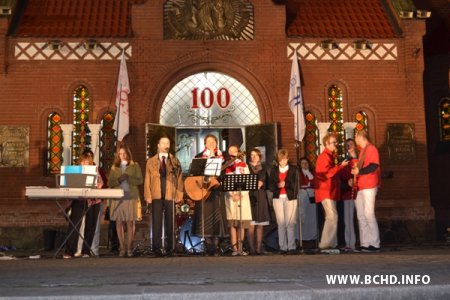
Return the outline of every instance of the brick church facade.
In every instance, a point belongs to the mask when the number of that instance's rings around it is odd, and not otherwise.
[[[376,211],[382,233],[382,242],[405,242],[431,240],[435,235],[435,209],[430,198],[428,144],[424,97],[424,64],[423,37],[426,33],[426,12],[414,8],[402,9],[398,1],[369,0],[365,1],[301,0],[281,1],[243,0],[216,1],[208,9],[209,1],[133,0],[99,1],[87,0],[29,0],[25,1],[3,1],[11,11],[0,18],[0,78],[2,115],[1,122],[4,159],[0,172],[0,221],[1,243],[27,247],[38,244],[43,228],[65,227],[66,222],[53,201],[28,199],[25,195],[25,186],[55,186],[54,171],[50,170],[51,148],[49,125],[51,115],[57,116],[56,125],[73,124],[75,118],[80,117],[80,110],[74,109],[74,100],[89,95],[88,124],[106,124],[105,116],[115,112],[115,95],[120,56],[123,50],[126,56],[131,92],[129,96],[130,132],[125,141],[130,147],[135,160],[144,168],[148,152],[148,134],[146,124],[160,124],[182,129],[181,123],[166,121],[164,114],[171,115],[169,97],[184,80],[194,75],[227,75],[248,95],[258,111],[253,121],[235,121],[228,126],[234,128],[255,124],[277,124],[277,148],[287,148],[295,162],[294,118],[287,104],[291,64],[294,52],[298,54],[302,80],[302,92],[305,112],[310,114],[310,140],[303,143],[301,153],[313,157],[319,150],[320,124],[337,124],[337,130],[345,134],[345,126],[362,126],[368,130],[370,138],[380,151],[383,176],[383,183],[377,198]],[[241,97],[230,87],[223,93],[209,86],[198,87],[199,102],[206,93],[217,103],[229,94],[230,105],[242,108]],[[29,147],[18,156],[24,157],[22,166],[5,160],[10,156],[11,139],[17,138],[17,131],[23,130],[21,142]],[[100,161],[108,155],[102,145],[107,132],[100,130],[96,139],[92,136],[84,143],[90,147],[93,140],[98,141]],[[191,131],[206,128],[215,129],[211,112],[206,123],[188,123]],[[190,108],[177,114],[180,119],[193,111],[193,101]],[[332,103],[338,103],[339,109],[333,114]],[[76,94],[81,86],[87,94]],[[211,106],[203,100],[204,111]],[[219,123],[221,128],[227,127],[227,123]]]

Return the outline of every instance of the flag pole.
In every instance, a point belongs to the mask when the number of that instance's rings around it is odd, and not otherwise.
[[[121,101],[122,83],[120,83],[119,94],[120,99],[119,102],[119,107],[118,105],[116,113],[117,117],[117,121],[116,138],[116,152],[118,151],[119,145],[120,145],[118,140],[118,136],[120,125],[120,117]],[[117,91],[116,93],[116,99],[117,97]]]
[[[299,184],[299,178],[301,170],[300,159],[300,151],[301,141],[297,140],[299,139],[299,128],[300,102],[296,107],[297,112],[296,119],[296,131],[297,133],[295,137],[296,142],[295,143],[296,147],[297,163],[298,171],[297,169],[297,174],[296,183]],[[297,193],[298,191],[297,201],[298,201],[297,205],[298,221],[299,241],[300,253],[304,252],[303,251],[302,227],[301,209],[300,205],[301,203],[300,194],[298,190]],[[300,88],[301,82],[299,82],[299,86],[297,88],[297,99],[300,99]]]

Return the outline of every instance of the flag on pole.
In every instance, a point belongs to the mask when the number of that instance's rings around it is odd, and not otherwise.
[[[292,62],[290,81],[289,96],[289,107],[294,115],[294,119],[295,139],[298,141],[302,141],[304,137],[305,133],[305,122],[303,108],[303,102],[301,88],[301,84],[297,53],[295,50]]]
[[[113,128],[116,132],[117,138],[118,141],[122,141],[125,136],[129,133],[129,108],[128,95],[130,92],[129,82],[127,69],[124,50],[122,52],[118,81],[116,93],[116,100],[115,104],[117,109],[114,121]]]

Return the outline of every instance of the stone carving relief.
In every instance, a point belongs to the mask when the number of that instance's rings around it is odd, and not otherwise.
[[[164,39],[189,40],[252,40],[254,37],[253,6],[250,1],[246,0],[167,0],[164,6]]]

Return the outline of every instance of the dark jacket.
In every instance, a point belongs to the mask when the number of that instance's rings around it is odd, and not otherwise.
[[[289,168],[287,174],[285,182],[285,187],[287,195],[289,200],[297,200],[299,186],[298,185],[298,170],[296,166],[289,164]],[[279,198],[280,194],[280,188],[278,188],[279,178],[279,169],[278,165],[273,167],[270,171],[269,180],[269,187],[268,185],[269,190],[273,192],[273,198]]]

